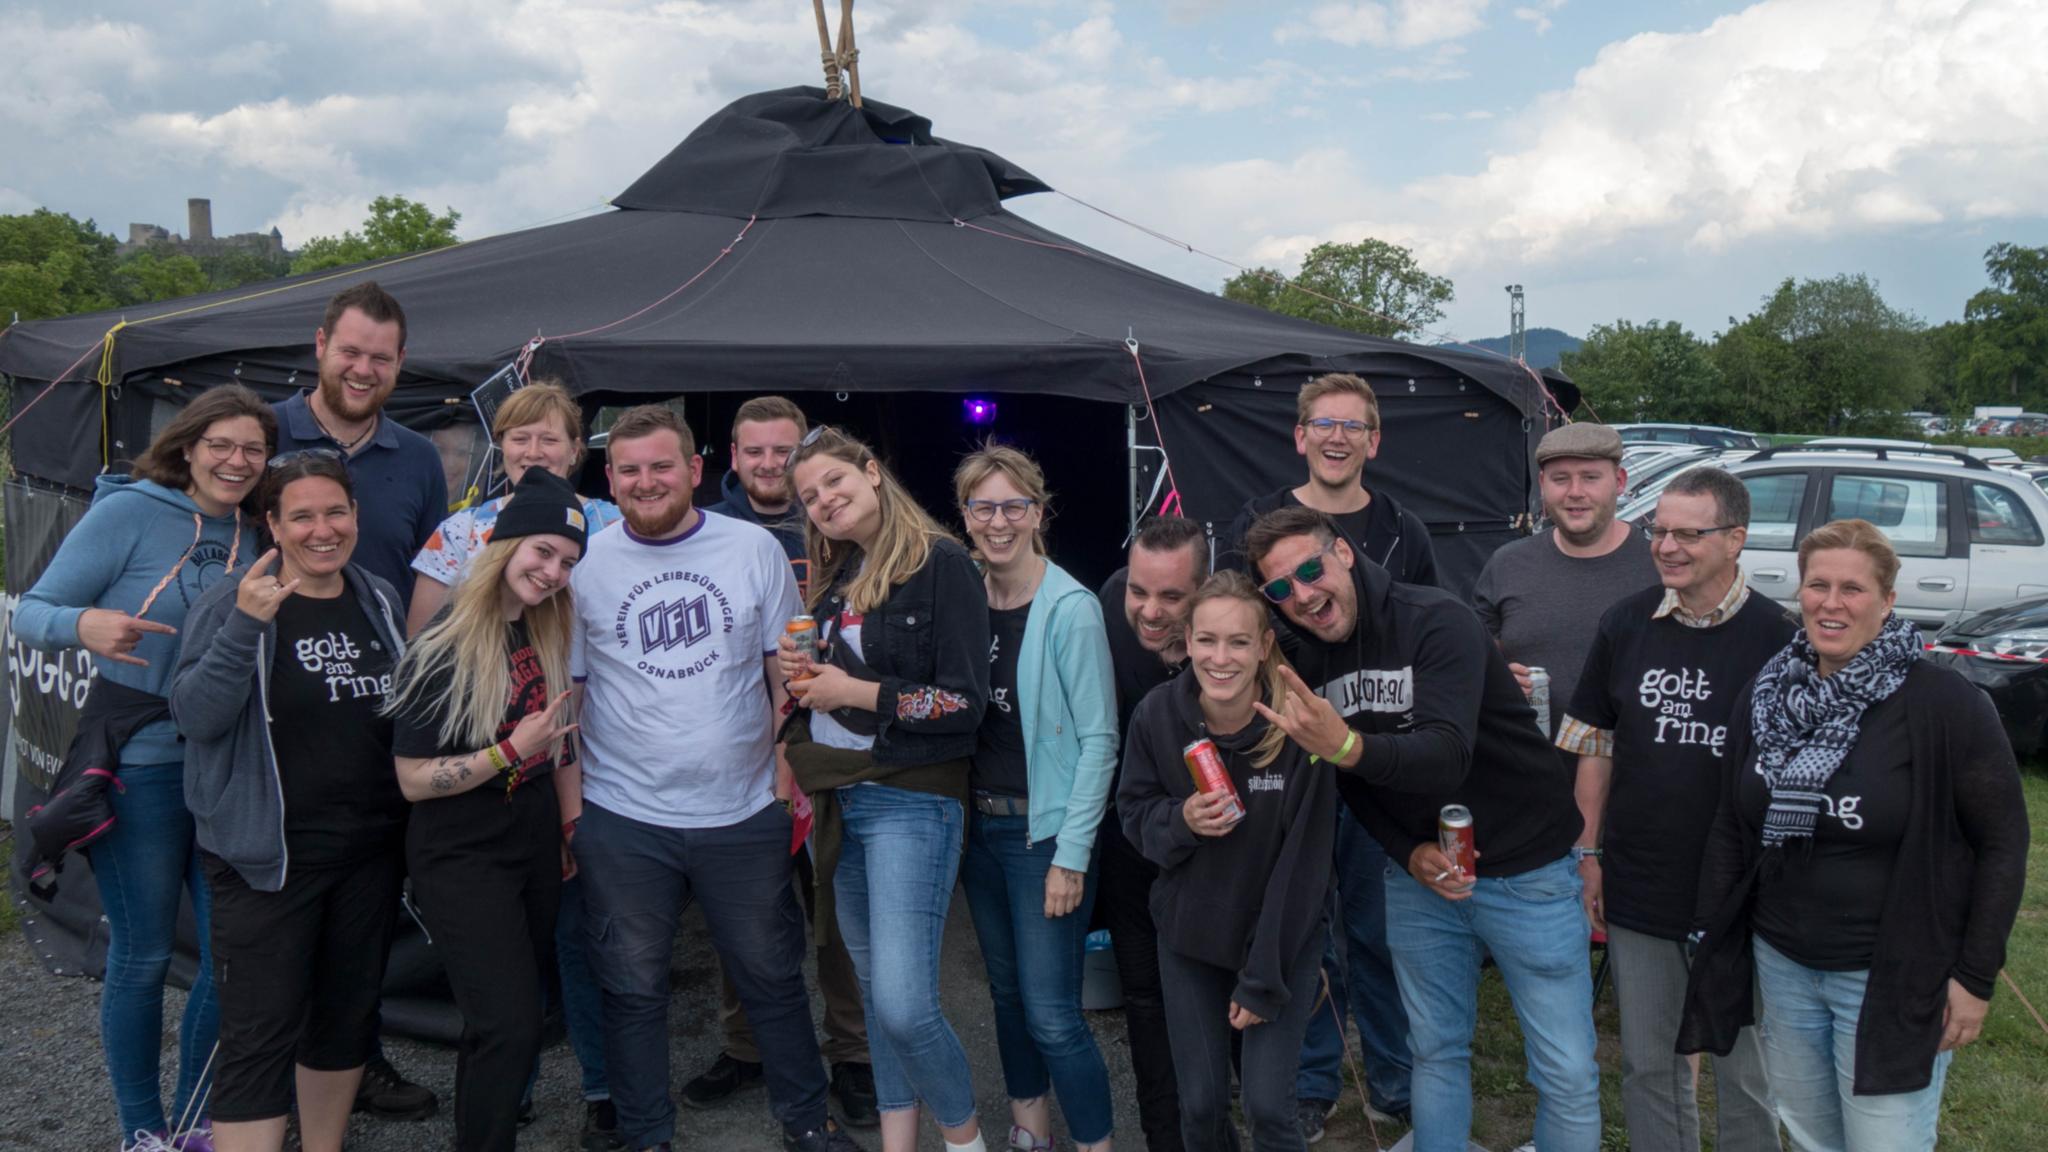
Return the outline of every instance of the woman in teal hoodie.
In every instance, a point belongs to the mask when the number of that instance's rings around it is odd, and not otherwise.
[[[26,645],[49,652],[81,646],[94,654],[98,679],[154,697],[166,697],[186,613],[204,590],[256,559],[256,519],[250,503],[277,436],[269,404],[241,385],[207,390],[177,415],[134,464],[132,476],[100,476],[93,503],[16,609],[12,632]],[[207,945],[210,903],[194,850],[193,823],[183,801],[183,750],[167,708],[162,717],[138,729],[120,751],[119,784],[111,794],[117,824],[88,851],[109,932],[101,1010],[102,1041],[127,1149],[211,1150],[202,1116],[205,1096],[201,1077],[217,1035],[217,1017]],[[191,893],[202,955],[180,1029],[175,1137],[158,1088],[164,990],[174,946],[181,891]]]
[[[1049,497],[1041,468],[1019,449],[991,444],[965,458],[955,472],[956,496],[983,570],[990,611],[990,696],[971,764],[972,806],[961,873],[988,973],[1011,1116],[1010,1148],[1031,1152],[1052,1147],[1048,1089],[1059,1096],[1070,1136],[1083,1151],[1109,1149],[1113,1115],[1106,1068],[1081,1009],[1083,950],[1095,885],[1091,864],[1095,835],[1106,806],[1117,750],[1113,673],[1102,613],[1095,595],[1046,558],[1043,535]]]

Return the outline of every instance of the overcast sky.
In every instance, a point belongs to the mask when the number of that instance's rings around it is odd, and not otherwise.
[[[1526,285],[1529,323],[1578,333],[1614,318],[1679,320],[1705,336],[1752,309],[1783,277],[1869,272],[1894,304],[1935,322],[1959,317],[1992,242],[2048,243],[2048,4],[2038,0],[1767,0],[1747,6],[1706,0],[1368,0],[1364,2],[860,0],[856,16],[865,94],[924,113],[941,135],[995,149],[1062,191],[1236,262],[1292,268],[1314,242],[1376,236],[1405,244],[1458,287],[1441,334],[1473,339],[1507,330],[1506,283]],[[66,210],[123,237],[131,220],[184,231],[187,196],[211,197],[216,233],[281,228],[288,244],[357,225],[371,196],[393,192],[462,211],[466,238],[598,210],[715,108],[748,91],[819,82],[815,26],[804,0],[349,0],[0,3],[0,212]],[[1010,201],[1017,211],[1123,257],[1213,290],[1233,271],[1045,194]]]

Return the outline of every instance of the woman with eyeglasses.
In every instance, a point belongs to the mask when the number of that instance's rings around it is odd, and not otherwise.
[[[1233,1031],[1242,1035],[1241,1097],[1255,1152],[1302,1152],[1306,1147],[1296,1114],[1296,1082],[1302,1042],[1317,1004],[1336,823],[1334,765],[1317,762],[1254,705],[1293,710],[1270,616],[1260,594],[1241,572],[1209,576],[1194,597],[1188,628],[1189,668],[1148,694],[1132,716],[1116,807],[1126,836],[1161,870],[1152,895],[1169,1038],[1179,1079],[1183,1135],[1188,1152],[1233,1152],[1239,1146],[1231,1109]],[[1236,794],[1198,789],[1183,752],[1198,740],[1210,743]]]
[[[1899,559],[1881,530],[1853,518],[1816,528],[1799,546],[1801,632],[1763,668],[1738,700],[1724,789],[1701,867],[1692,964],[1678,1051],[1728,1053],[1740,1029],[1759,1019],[1753,989],[1760,993],[1765,1072],[1779,1117],[1799,1152],[1905,1152],[1935,1148],[1943,1087],[1954,1053],[1979,1037],[2025,885],[2029,830],[2017,766],[1998,716],[1984,693],[1955,671],[1925,661],[1920,631],[1893,612]]]
[[[1106,1067],[1082,1012],[1082,964],[1095,886],[1091,865],[1096,832],[1106,806],[1117,750],[1114,680],[1101,606],[1094,595],[1046,557],[1044,529],[1050,496],[1039,464],[1015,448],[990,444],[964,458],[953,477],[965,525],[983,569],[991,630],[989,703],[979,730],[970,773],[971,802],[962,875],[989,979],[997,1039],[1011,1110],[1010,1148],[1026,1152],[1052,1148],[1049,1089],[1057,1091],[1070,1135],[1081,1149],[1097,1152],[1110,1146],[1113,1112]]]
[[[271,408],[247,388],[230,385],[205,391],[178,413],[134,464],[132,474],[99,476],[93,503],[14,612],[13,635],[24,644],[50,653],[77,647],[93,653],[97,674],[80,720],[79,739],[119,732],[119,785],[110,791],[116,823],[88,852],[109,934],[101,1003],[101,1038],[126,1147],[157,1152],[166,1147],[207,1150],[204,1069],[215,1040],[217,1018],[207,943],[211,902],[194,852],[192,819],[186,808],[184,752],[166,702],[186,614],[203,593],[255,559],[257,543],[254,493],[277,434]],[[173,1124],[164,1109],[159,1081],[164,986],[173,952],[181,895],[191,895],[202,957],[181,1023]]]
[[[338,452],[324,448],[290,452],[269,462],[260,500],[272,546],[239,581],[215,585],[192,610],[171,694],[171,708],[186,739],[187,794],[213,902],[212,943],[221,1020],[213,1109],[216,1147],[224,1152],[275,1152],[282,1147],[293,1106],[306,1152],[337,1152],[378,1027],[379,994],[402,881],[405,804],[393,772],[391,723],[381,715],[404,644],[398,591],[351,560],[357,539],[357,510],[347,466]]]
[[[807,609],[816,618],[820,656],[814,661],[782,640],[782,670],[801,709],[785,729],[790,767],[815,806],[818,932],[841,931],[862,990],[885,1152],[914,1152],[921,1104],[930,1110],[949,1148],[984,1152],[967,1058],[938,1001],[939,950],[961,854],[970,774],[989,693],[989,616],[982,578],[967,550],[929,516],[862,442],[824,425],[806,436],[788,462],[793,491],[804,509],[811,579]]]

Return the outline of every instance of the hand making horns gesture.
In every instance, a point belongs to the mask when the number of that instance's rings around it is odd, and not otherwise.
[[[300,580],[283,581],[272,572],[278,564],[279,552],[275,546],[262,555],[240,580],[236,595],[237,608],[258,621],[268,623],[274,619],[280,606],[300,586]]]
[[[1271,723],[1279,727],[1305,751],[1325,761],[1336,761],[1351,733],[1347,723],[1330,702],[1310,689],[1290,666],[1282,664],[1280,670],[1283,682],[1283,694],[1277,710],[1255,700],[1254,709]]]

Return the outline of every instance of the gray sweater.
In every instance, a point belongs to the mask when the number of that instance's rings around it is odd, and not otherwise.
[[[184,791],[199,847],[222,858],[256,891],[276,892],[284,887],[288,866],[282,786],[270,738],[269,680],[276,639],[275,623],[259,621],[237,607],[238,581],[224,580],[210,587],[193,606],[185,620],[179,659],[168,694],[172,715],[185,741]],[[355,597],[395,659],[404,651],[401,601],[390,583],[351,563],[344,570],[346,593]]]

